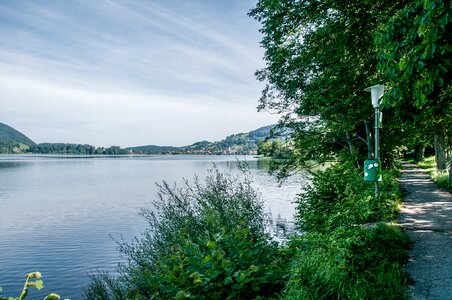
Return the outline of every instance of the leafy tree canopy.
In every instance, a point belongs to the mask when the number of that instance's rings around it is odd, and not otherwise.
[[[262,23],[262,45],[265,50],[266,67],[256,72],[258,80],[266,82],[258,108],[282,113],[281,126],[293,128],[297,147],[297,162],[302,164],[314,158],[327,160],[346,150],[351,158],[355,160],[366,155],[370,149],[368,125],[373,119],[373,113],[369,95],[363,89],[380,81],[376,67],[377,63],[375,48],[373,44],[373,34],[378,25],[402,4],[387,0],[340,1],[336,0],[315,1],[311,0],[298,1],[294,0],[260,0],[249,14]],[[392,135],[397,133],[389,130],[386,134]],[[388,115],[393,114],[392,110],[387,110]],[[388,147],[393,147],[389,142]]]
[[[390,96],[385,99],[388,105],[396,106],[406,120],[410,120],[418,126],[415,127],[424,129],[423,135],[434,136],[435,155],[438,169],[443,171],[446,167],[446,149],[450,149],[450,142],[447,137],[451,134],[450,126],[452,122],[451,81],[452,77],[450,73],[452,53],[451,39],[452,35],[451,11],[452,11],[451,1],[437,0],[416,0],[409,2],[403,7],[397,11],[384,23],[380,27],[375,36],[375,43],[379,60],[378,68],[387,82],[392,88]]]

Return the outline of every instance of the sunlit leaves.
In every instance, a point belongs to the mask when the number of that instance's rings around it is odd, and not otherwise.
[[[39,272],[32,272],[26,274],[26,278],[23,289],[19,297],[13,298],[15,297],[5,297],[7,298],[0,297],[0,300],[23,300],[28,294],[28,289],[29,287],[33,287],[37,289],[37,290],[41,290],[44,287],[43,282],[44,281],[39,278],[42,278],[42,274]],[[60,299],[60,295],[53,293],[51,293],[44,298],[44,300],[49,300]],[[0,293],[2,292],[2,288],[0,286]]]
[[[375,35],[375,44],[378,51],[378,69],[386,80],[387,85],[392,87],[390,98],[385,98],[386,104],[397,107],[399,114],[407,116],[407,112],[412,115],[411,120],[415,121],[417,127],[429,131],[430,140],[434,142],[438,170],[445,170],[446,148],[447,138],[452,118],[452,104],[450,90],[451,76],[450,72],[452,60],[452,24],[450,20],[452,9],[450,1],[438,0],[416,0],[409,2],[381,25]]]
[[[44,287],[43,282],[42,280],[34,280],[36,281],[29,282],[28,281],[27,286],[35,287],[36,289],[40,290]]]
[[[392,94],[392,105],[396,104],[413,97],[415,107],[421,108],[436,101],[436,98],[441,97],[441,90],[450,84],[449,70],[451,62],[452,46],[451,48],[450,17],[451,9],[444,0],[419,0],[409,2],[404,8],[400,10],[385,23],[381,25],[375,37],[375,42],[379,53],[379,69],[388,80],[388,84],[398,91]],[[450,99],[443,99],[444,102]]]
[[[42,277],[41,273],[39,272],[31,272],[33,273],[29,273],[26,275],[27,279],[31,279],[36,278],[38,279]]]
[[[45,300],[49,300],[60,299],[60,295],[53,293],[50,294],[43,299]]]

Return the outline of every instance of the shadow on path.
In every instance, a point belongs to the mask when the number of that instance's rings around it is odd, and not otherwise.
[[[403,163],[400,180],[401,188],[406,193],[398,222],[407,232],[414,242],[413,248],[409,253],[410,259],[406,268],[413,281],[410,287],[411,298],[416,300],[423,299],[452,299],[452,195],[439,189],[430,179],[427,172],[413,164]]]

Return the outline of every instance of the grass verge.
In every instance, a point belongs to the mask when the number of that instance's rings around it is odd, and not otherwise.
[[[418,166],[423,169],[427,170],[430,176],[437,186],[444,189],[450,191],[448,192],[452,192],[452,182],[449,181],[449,176],[447,171],[443,172],[439,172],[436,170],[436,166],[435,157],[433,156],[429,156],[431,157],[427,157],[424,161],[418,163]]]

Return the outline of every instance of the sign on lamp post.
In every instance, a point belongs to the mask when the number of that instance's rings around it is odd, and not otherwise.
[[[379,107],[379,101],[380,99],[388,88],[383,85],[374,85],[365,89],[365,91],[371,92],[371,96],[372,104],[375,110],[375,160],[367,160],[365,163],[364,177],[366,181],[375,181],[375,195],[378,196],[379,190],[378,181],[382,181],[381,170],[381,163],[379,159],[379,120],[380,116]]]

